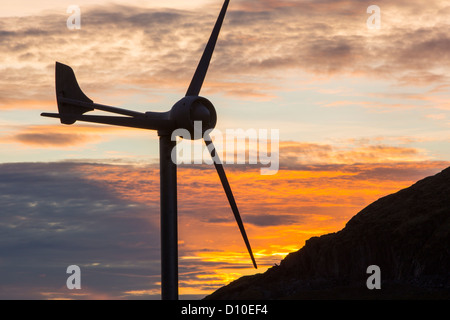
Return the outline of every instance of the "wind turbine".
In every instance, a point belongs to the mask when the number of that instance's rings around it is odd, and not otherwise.
[[[177,230],[177,167],[172,152],[176,145],[176,141],[172,141],[171,137],[173,132],[178,129],[188,130],[191,139],[195,139],[199,136],[198,128],[194,125],[201,121],[201,134],[209,151],[242,236],[255,269],[257,266],[240,214],[225,172],[208,132],[215,127],[217,120],[217,115],[213,104],[206,98],[199,96],[230,0],[225,0],[208,42],[186,93],[184,97],[173,105],[168,112],[149,112],[143,113],[95,103],[84,94],[78,85],[74,72],[69,66],[56,62],[55,73],[56,96],[59,113],[42,113],[40,116],[58,118],[62,124],[71,125],[77,121],[81,121],[113,125],[153,130],[157,131],[160,138],[160,155],[161,229],[161,295],[164,300],[178,300],[178,250],[177,243],[178,239]],[[118,114],[123,116],[85,115],[85,112],[99,110]]]

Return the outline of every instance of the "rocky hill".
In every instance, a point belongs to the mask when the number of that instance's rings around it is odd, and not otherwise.
[[[374,298],[389,299],[450,299],[450,167],[440,173],[419,181],[413,185],[396,193],[379,199],[365,208],[352,218],[341,231],[309,239],[299,251],[290,254],[277,266],[272,267],[262,274],[243,277],[209,295],[204,299],[370,299]],[[372,274],[366,272],[369,265],[375,265],[380,267],[381,289],[368,289],[366,281]]]

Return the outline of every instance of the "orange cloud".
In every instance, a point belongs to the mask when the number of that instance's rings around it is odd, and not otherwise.
[[[42,148],[54,147],[59,148],[69,147],[91,143],[97,143],[103,140],[105,136],[113,134],[117,135],[129,133],[133,134],[136,130],[131,130],[127,128],[97,125],[81,124],[77,124],[73,126],[67,126],[57,124],[53,125],[40,125],[18,126],[7,126],[7,128],[0,138],[0,142],[7,143],[18,143],[33,147]]]
[[[356,143],[352,142],[352,144],[343,146],[327,144],[306,143],[300,142],[288,141],[280,142],[280,165],[289,165],[292,163],[313,163],[336,164],[369,163],[409,162],[429,160],[428,157],[424,151],[416,148],[397,146],[393,146],[382,144],[375,140],[375,144],[371,144],[370,141]]]
[[[381,197],[407,187],[419,179],[438,172],[450,164],[446,162],[416,162],[405,163],[370,163],[366,164],[298,165],[289,169],[282,169],[274,176],[261,176],[258,170],[234,166],[226,167],[227,174],[258,262],[262,270],[280,261],[286,254],[303,246],[304,242],[311,237],[340,230],[350,218],[367,205]],[[179,242],[181,270],[195,264],[197,271],[180,275],[180,284],[184,293],[206,293],[242,275],[254,273],[242,240],[216,173],[212,166],[199,165],[178,167]],[[157,166],[97,166],[81,165],[78,170],[93,183],[109,189],[117,196],[142,203],[152,207],[159,206],[159,171]]]
[[[92,142],[96,140],[94,137],[82,134],[65,134],[53,132],[49,132],[47,133],[21,133],[14,136],[13,140],[29,145],[33,145],[42,147],[53,146],[71,146],[81,144],[88,142]]]

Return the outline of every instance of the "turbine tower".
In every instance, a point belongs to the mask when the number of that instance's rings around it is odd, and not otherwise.
[[[178,129],[187,130],[190,134],[190,139],[195,139],[199,136],[198,127],[193,125],[201,120],[201,134],[209,151],[235,218],[248,251],[254,267],[258,268],[235,200],[221,161],[216,152],[212,140],[206,131],[214,128],[217,121],[217,115],[213,104],[206,98],[199,96],[230,0],[225,0],[208,42],[190,84],[184,97],[173,105],[168,112],[149,112],[143,113],[95,103],[84,94],[78,85],[74,72],[69,66],[56,62],[55,71],[55,79],[58,113],[42,113],[40,116],[58,118],[62,124],[70,125],[78,121],[89,122],[153,130],[157,130],[160,140],[160,157],[161,257],[161,296],[163,300],[178,300],[178,250],[177,211],[177,171],[176,160],[172,158],[172,151],[176,146],[176,141],[172,141],[172,133]],[[85,115],[86,112],[99,110],[122,115],[118,116]]]

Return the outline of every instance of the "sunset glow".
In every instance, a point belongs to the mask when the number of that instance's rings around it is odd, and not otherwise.
[[[352,216],[377,199],[407,187],[418,180],[441,171],[450,165],[450,38],[449,31],[450,7],[445,0],[378,1],[334,0],[314,1],[230,0],[230,5],[201,94],[213,102],[219,119],[215,130],[225,133],[227,129],[279,130],[277,173],[262,176],[260,164],[225,164],[225,169],[259,267],[255,272],[214,167],[208,163],[178,165],[179,281],[181,298],[200,298],[242,276],[266,271],[290,253],[301,248],[309,238],[341,230]],[[0,232],[0,298],[63,299],[160,299],[159,186],[159,149],[157,132],[83,123],[67,126],[54,119],[40,117],[40,112],[57,112],[55,93],[55,60],[72,66],[82,91],[97,103],[140,111],[167,111],[184,95],[223,1],[132,1],[39,1],[20,0],[2,4],[0,24]],[[65,268],[72,263],[80,266],[83,276],[83,290],[67,290]],[[381,29],[367,28],[367,6],[375,4],[381,8]],[[81,29],[69,30],[67,7],[74,4],[81,8]]]

